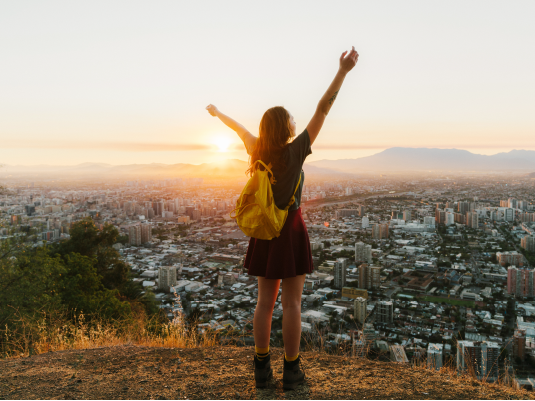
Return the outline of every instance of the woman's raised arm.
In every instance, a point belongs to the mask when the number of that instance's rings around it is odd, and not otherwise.
[[[315,113],[308,125],[307,130],[309,134],[311,144],[314,142],[322,127],[326,117],[335,101],[346,75],[356,65],[359,55],[353,46],[349,54],[345,52],[341,55],[339,69],[334,79],[325,93],[319,102]]]
[[[236,132],[243,141],[248,153],[252,150],[256,142],[257,138],[250,133],[245,127],[233,119],[219,111],[215,105],[209,104],[206,108],[211,115],[217,117],[227,126]]]

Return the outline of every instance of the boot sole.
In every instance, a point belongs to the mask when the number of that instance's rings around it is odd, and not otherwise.
[[[273,376],[272,372],[270,372],[267,377],[266,381],[264,382],[256,382],[256,388],[266,388],[268,386],[268,382],[273,378]]]
[[[299,385],[303,384],[305,380],[304,379],[297,382],[291,383],[284,383],[283,381],[283,390],[295,390]]]

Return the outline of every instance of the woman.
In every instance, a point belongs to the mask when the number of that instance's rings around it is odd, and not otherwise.
[[[258,138],[252,135],[246,128],[221,112],[212,104],[206,108],[212,116],[216,116],[226,125],[237,133],[244,143],[250,158],[250,167],[247,173],[253,174],[252,167],[254,162],[260,159],[266,164],[271,163],[276,182],[272,187],[275,203],[279,209],[284,209],[289,203],[295,191],[295,202],[290,206],[287,219],[279,237],[270,240],[250,239],[245,264],[249,274],[258,277],[258,300],[254,316],[253,327],[256,353],[254,360],[256,387],[265,387],[272,376],[269,349],[272,315],[282,279],[283,335],[285,354],[283,376],[283,389],[294,389],[304,381],[305,376],[300,367],[299,348],[301,333],[301,297],[306,275],[312,272],[313,266],[308,234],[299,208],[304,179],[302,168],[305,158],[311,153],[311,147],[319,133],[327,115],[335,100],[347,73],[356,65],[359,56],[354,47],[349,53],[345,52],[340,56],[338,73],[318,104],[316,111],[305,130],[296,138],[296,126],[293,116],[282,107],[274,107],[266,111],[261,121]]]

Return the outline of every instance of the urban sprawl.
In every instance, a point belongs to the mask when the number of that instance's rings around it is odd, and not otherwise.
[[[458,177],[436,176],[403,178],[377,175],[369,178],[350,179],[306,177],[301,207],[309,233],[315,269],[306,279],[302,300],[302,332],[311,339],[322,337],[324,347],[336,349],[343,347],[354,356],[373,355],[402,363],[420,361],[437,370],[448,363],[459,371],[470,370],[480,379],[495,380],[505,372],[514,372],[519,386],[531,388],[535,371],[535,180],[525,176],[490,176]],[[198,313],[198,331],[215,330],[224,338],[240,335],[244,344],[252,344],[252,323],[257,293],[257,281],[242,268],[249,241],[230,216],[243,185],[220,185],[198,178],[173,178],[161,180],[132,180],[113,183],[78,182],[68,185],[59,181],[5,181],[5,192],[0,197],[0,240],[23,235],[37,246],[69,237],[69,229],[74,222],[91,217],[99,229],[110,223],[121,232],[120,241],[114,245],[131,267],[133,280],[140,282],[146,291],[152,291],[171,320],[178,313]],[[282,306],[278,298],[273,316],[272,341],[281,341]]]

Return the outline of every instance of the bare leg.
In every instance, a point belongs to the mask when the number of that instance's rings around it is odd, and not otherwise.
[[[258,277],[258,300],[255,311],[253,323],[253,329],[256,348],[268,348],[270,341],[271,326],[273,310],[278,294],[280,284],[280,280],[266,279],[263,277]]]
[[[299,348],[301,335],[301,298],[306,275],[302,275],[291,278],[283,279],[282,292],[283,320],[283,336],[285,352],[288,357],[296,356],[299,352]]]

